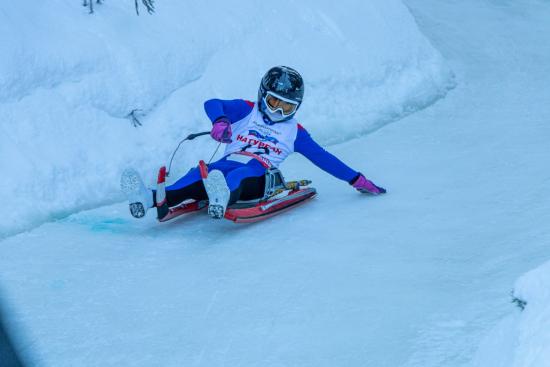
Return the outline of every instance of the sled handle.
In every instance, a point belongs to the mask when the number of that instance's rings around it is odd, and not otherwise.
[[[196,138],[197,137],[205,135],[210,134],[210,131],[203,131],[205,132],[193,133],[187,136],[184,140],[192,140]]]
[[[176,153],[179,149],[182,143],[188,140],[192,140],[198,137],[210,134],[210,131],[204,131],[202,132],[189,134],[187,137],[180,141],[177,147],[172,154],[169,164],[168,169],[166,172],[166,177],[168,177],[171,169],[171,165],[174,157]]]

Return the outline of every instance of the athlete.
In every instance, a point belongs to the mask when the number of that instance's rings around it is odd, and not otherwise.
[[[212,123],[211,138],[226,145],[223,158],[208,165],[208,179],[203,182],[199,168],[194,168],[170,186],[166,187],[166,200],[170,208],[190,199],[197,200],[209,200],[209,214],[215,218],[222,218],[227,207],[239,200],[250,200],[260,198],[264,195],[265,175],[267,168],[277,167],[293,152],[300,153],[326,172],[348,183],[360,192],[372,195],[385,194],[385,189],[376,185],[359,172],[349,167],[314,141],[306,130],[296,121],[295,116],[302,102],[304,94],[304,83],[300,74],[294,69],[284,66],[278,66],[270,69],[261,80],[256,103],[241,99],[228,100],[212,99],[205,102],[204,109]],[[121,180],[123,191],[127,194],[132,215],[139,218],[144,216],[148,208],[156,206],[156,191],[146,189],[138,173],[133,170],[125,170]]]

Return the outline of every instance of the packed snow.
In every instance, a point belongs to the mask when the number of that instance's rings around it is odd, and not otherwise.
[[[491,363],[495,365],[506,367],[529,367],[550,366],[550,262],[548,262],[521,276],[515,284],[513,294],[513,302],[517,308],[514,313],[506,317],[494,326],[481,342],[481,346],[475,357],[475,366],[486,366]]]
[[[28,360],[38,366],[400,366],[404,367],[467,366],[537,367],[549,364],[548,330],[550,322],[549,265],[520,276],[550,258],[548,142],[550,138],[550,42],[542,36],[550,33],[550,3],[539,0],[520,0],[515,2],[424,0],[352,2],[284,1],[275,9],[269,3],[212,1],[184,5],[176,1],[158,2],[156,15],[135,17],[131,2],[104,1],[91,16],[77,1],[60,0],[37,4],[26,1],[0,6],[3,58],[0,62],[0,145],[4,220],[0,227],[0,285],[12,332]],[[247,226],[209,220],[202,212],[159,225],[152,214],[140,221],[131,218],[116,185],[122,168],[135,165],[151,184],[157,166],[164,164],[178,141],[188,133],[209,129],[201,104],[207,97],[254,99],[259,80],[266,68],[283,63],[301,70],[306,80],[306,100],[297,117],[332,152],[388,190],[387,196],[365,197],[297,155],[281,166],[287,178],[312,178],[320,196],[306,205],[262,223]],[[175,160],[174,177],[184,172],[200,158],[208,158],[217,145],[205,138],[186,144]],[[134,109],[143,126],[135,127],[127,116]]]

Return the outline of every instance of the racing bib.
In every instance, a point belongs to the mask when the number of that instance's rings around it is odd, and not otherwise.
[[[286,158],[290,154],[294,152],[294,144],[297,134],[297,123],[294,118],[288,121],[268,125],[264,122],[263,117],[256,104],[251,112],[244,118],[232,124],[232,142],[226,146],[225,155],[237,152],[246,151],[258,155],[269,162],[275,167],[278,167]]]

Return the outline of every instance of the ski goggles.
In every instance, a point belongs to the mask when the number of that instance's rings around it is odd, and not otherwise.
[[[279,110],[283,116],[287,117],[295,113],[298,107],[299,103],[285,98],[271,92],[267,92],[264,98],[264,103],[271,113],[275,113]]]

